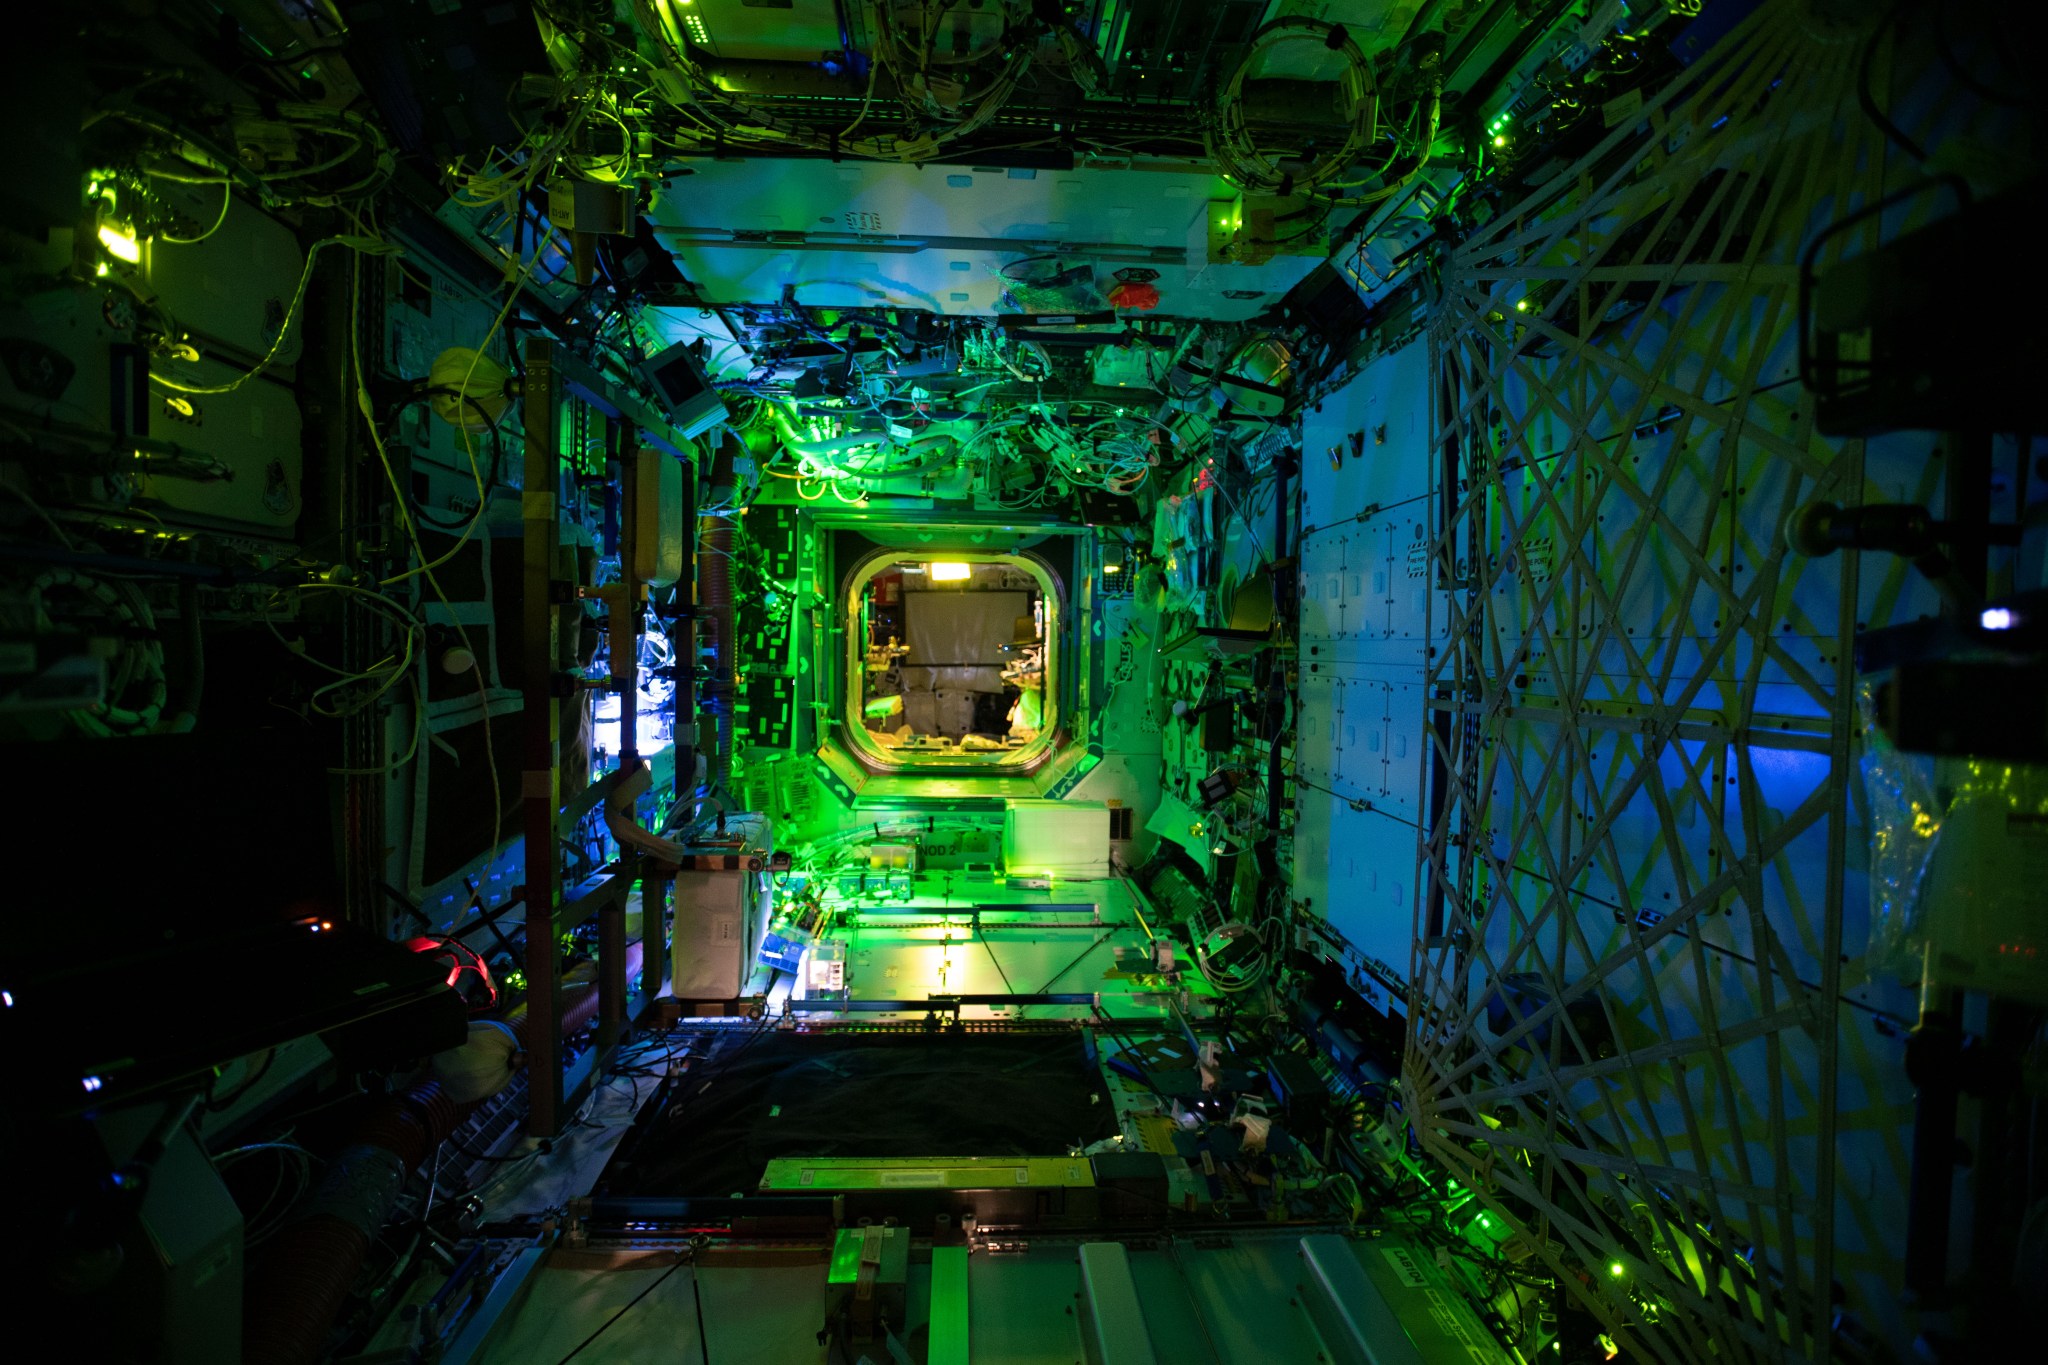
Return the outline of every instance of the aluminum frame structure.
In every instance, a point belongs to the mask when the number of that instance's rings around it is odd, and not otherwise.
[[[1861,840],[1852,810],[1858,752],[1852,634],[1921,608],[1926,594],[1895,560],[1791,557],[1779,537],[1786,515],[1817,498],[1854,506],[1929,480],[1927,444],[1821,438],[1796,366],[1800,259],[1811,242],[1821,271],[1946,207],[1914,198],[1816,242],[1818,234],[1922,176],[1859,107],[1872,43],[1889,91],[1891,44],[1876,10],[1771,2],[1636,110],[1612,110],[1598,146],[1440,256],[1429,354],[1436,517],[1430,613],[1448,612],[1448,645],[1429,660],[1417,919],[1402,1092],[1417,1133],[1638,1358],[1671,1362],[1829,1359],[1844,1308],[1878,1336],[1894,1333],[1908,1089],[1894,1048],[1873,1038],[1848,958],[1867,938]],[[1939,112],[1915,101],[1916,127]]]

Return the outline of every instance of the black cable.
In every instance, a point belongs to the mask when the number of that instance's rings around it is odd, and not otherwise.
[[[1876,49],[1885,36],[1886,30],[1899,24],[1909,0],[1900,0],[1877,25],[1866,42],[1859,62],[1856,86],[1859,105],[1865,114],[1885,137],[1910,155],[1916,162],[1925,163],[1927,153],[1897,126],[1878,105],[1870,87]]]
[[[1098,1006],[1094,1012],[1097,1026],[1118,1044],[1120,1050],[1117,1056],[1126,1057],[1139,1073],[1137,1079],[1160,1100],[1171,1104],[1171,1100],[1152,1078],[1150,1070],[1138,1055],[1136,1045],[1115,1027],[1112,1018]]]
[[[1983,83],[1964,67],[1951,42],[1945,20],[1948,6],[1941,6],[1935,11],[1933,22],[1937,51],[1942,61],[1961,84],[1985,101],[2011,108],[2028,108],[2036,101],[1998,91]]]
[[[683,1094],[664,1117],[665,1122],[677,1122],[701,1096],[708,1091],[773,1024],[773,1017],[764,1014],[763,1019],[740,1044],[710,1068],[710,1073],[697,1085]],[[686,1073],[684,1080],[691,1079]]]
[[[1055,983],[1108,940],[1116,931],[1112,929],[1096,940],[1051,978],[1034,994],[1045,995]]]
[[[667,1077],[669,1065],[679,1056],[689,1056],[690,1046],[687,1039],[682,1039],[672,1046],[665,1047],[658,1061],[651,1061],[642,1056],[636,1056],[628,1062],[617,1065],[611,1070],[613,1075],[632,1076]],[[652,1051],[657,1041],[665,1041],[668,1037],[668,1032],[646,1038],[644,1046],[645,1051]],[[639,1051],[644,1044],[634,1043],[634,1048]]]
[[[380,879],[377,884],[388,896],[394,900],[425,929],[431,933],[436,927],[431,920],[414,900],[388,882]]]
[[[639,1303],[655,1290],[688,1261],[679,1255],[678,1261],[638,1294],[633,1299],[562,1358],[558,1365],[566,1365]],[[700,1335],[701,1331],[701,1311],[700,1307]]]
[[[711,1365],[708,1350],[708,1335],[701,1296],[701,1281],[693,1272],[692,1284],[699,1336],[700,1352],[703,1365]]]
[[[1016,994],[1015,988],[1010,981],[991,945],[986,938],[980,923],[978,913],[973,920],[974,931],[990,958],[1004,984],[1005,991],[1012,995]]]
[[[1323,793],[1335,799],[1344,801],[1359,813],[1371,813],[1391,819],[1410,828],[1417,828],[1417,822],[1371,804],[1367,798],[1347,795],[1304,778],[1295,773],[1289,773],[1285,780]]]
[[[444,386],[422,386],[413,393],[408,402],[440,396],[451,397],[472,408],[487,423],[485,433],[490,436],[492,453],[489,479],[484,483],[475,517],[467,518],[457,515],[450,521],[444,523],[417,503],[412,504],[412,511],[422,524],[443,534],[452,534],[487,515],[490,503],[497,490],[502,477],[503,449],[501,425],[503,414],[494,419],[475,396]]]

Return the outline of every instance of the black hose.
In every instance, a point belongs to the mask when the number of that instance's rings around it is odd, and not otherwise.
[[[165,708],[166,728],[177,729],[180,718],[189,717],[195,724],[204,682],[204,656],[197,579],[184,576],[177,583],[177,602],[185,657],[183,670]]]

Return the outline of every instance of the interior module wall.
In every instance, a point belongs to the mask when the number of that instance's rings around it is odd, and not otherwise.
[[[1397,979],[1407,978],[1417,888],[1415,858],[1423,801],[1423,688],[1428,651],[1446,641],[1441,607],[1433,631],[1426,597],[1434,587],[1425,565],[1435,518],[1430,499],[1427,347],[1418,342],[1379,359],[1303,417],[1296,767],[1295,897],[1307,899],[1351,947]]]
[[[523,471],[520,404],[510,404],[493,432],[467,433],[414,402],[401,408],[386,430],[386,445],[418,512],[421,543],[437,567],[434,587],[416,587],[416,613],[428,628],[403,701],[386,737],[393,755],[405,753],[418,726],[419,762],[397,767],[387,781],[388,858],[385,877],[437,919],[468,901],[472,882],[487,906],[503,902],[516,882],[521,852],[516,809],[523,702],[518,690],[521,550],[517,500]],[[377,336],[364,332],[360,360],[367,374],[422,380],[444,349],[478,347],[490,336],[489,355],[503,363],[508,359],[503,328],[491,337],[497,308],[421,252],[364,268],[365,317],[383,319]],[[565,765],[581,772],[583,728],[566,705],[562,730]],[[480,668],[452,673],[442,661],[466,641]],[[479,481],[490,506],[464,544],[456,546],[477,511]],[[494,817],[490,800],[494,757],[500,810]],[[502,847],[490,852],[494,828]]]
[[[1809,1359],[1841,1306],[1879,1339],[1908,1339],[1894,1286],[1903,1230],[1910,1091],[1896,1034],[1911,997],[1866,969],[1865,825],[1859,813],[1852,633],[1935,610],[1934,595],[1895,560],[1876,555],[1805,561],[1782,548],[1785,516],[1817,498],[1850,504],[1937,496],[1927,437],[1824,439],[1795,373],[1796,261],[1816,232],[1900,183],[1852,95],[1858,46],[1771,6],[1579,163],[1447,254],[1425,381],[1432,411],[1426,467],[1455,469],[1421,558],[1434,583],[1423,715],[1440,722],[1451,807],[1425,829],[1405,1086],[1424,1143],[1535,1236],[1555,1263],[1619,1267],[1584,1295],[1633,1351],[1656,1361]],[[1655,1335],[1632,1332],[1644,1289],[1672,1305]],[[1871,222],[1821,251],[1820,268],[1874,240]],[[1882,223],[1888,238],[1912,223],[1905,208]]]

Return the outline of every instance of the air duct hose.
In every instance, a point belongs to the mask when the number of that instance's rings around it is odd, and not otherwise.
[[[559,1031],[566,1038],[589,1025],[599,1008],[599,963],[585,962],[568,972],[561,981],[561,1015]],[[527,1005],[523,1003],[504,1015],[504,1023],[511,1028],[523,1049],[529,1042]],[[647,926],[643,922],[643,937],[626,944],[626,979],[630,982],[644,962],[643,944]]]
[[[679,866],[686,855],[682,845],[663,838],[640,825],[635,814],[637,800],[651,789],[651,770],[644,760],[634,772],[624,775],[607,796],[603,807],[605,823],[614,840],[623,848],[629,848],[673,866]]]
[[[459,1110],[438,1082],[429,1080],[379,1101],[355,1132],[353,1140],[332,1158],[320,1183],[250,1274],[245,1290],[243,1358],[247,1365],[313,1365],[323,1353],[376,1233],[388,1219],[410,1174],[451,1134],[459,1119]]]
[[[698,573],[701,616],[709,621],[712,661],[704,698],[715,719],[717,740],[710,778],[711,791],[725,790],[730,780],[733,755],[736,660],[731,568],[733,537],[732,517],[728,514],[705,516],[700,519]],[[726,436],[713,459],[706,505],[727,508],[733,500],[736,437]]]
[[[244,1365],[312,1365],[321,1358],[376,1233],[389,1220],[407,1180],[482,1101],[459,1106],[438,1081],[424,1079],[399,1094],[380,1098],[342,1149],[331,1160],[321,1182],[250,1273],[245,1292]],[[599,1010],[598,963],[583,963],[564,976],[560,1032],[566,1037],[588,1026]],[[523,1003],[504,1019],[524,1050],[529,1040],[529,1019]],[[626,945],[628,980],[644,962],[642,940]]]

